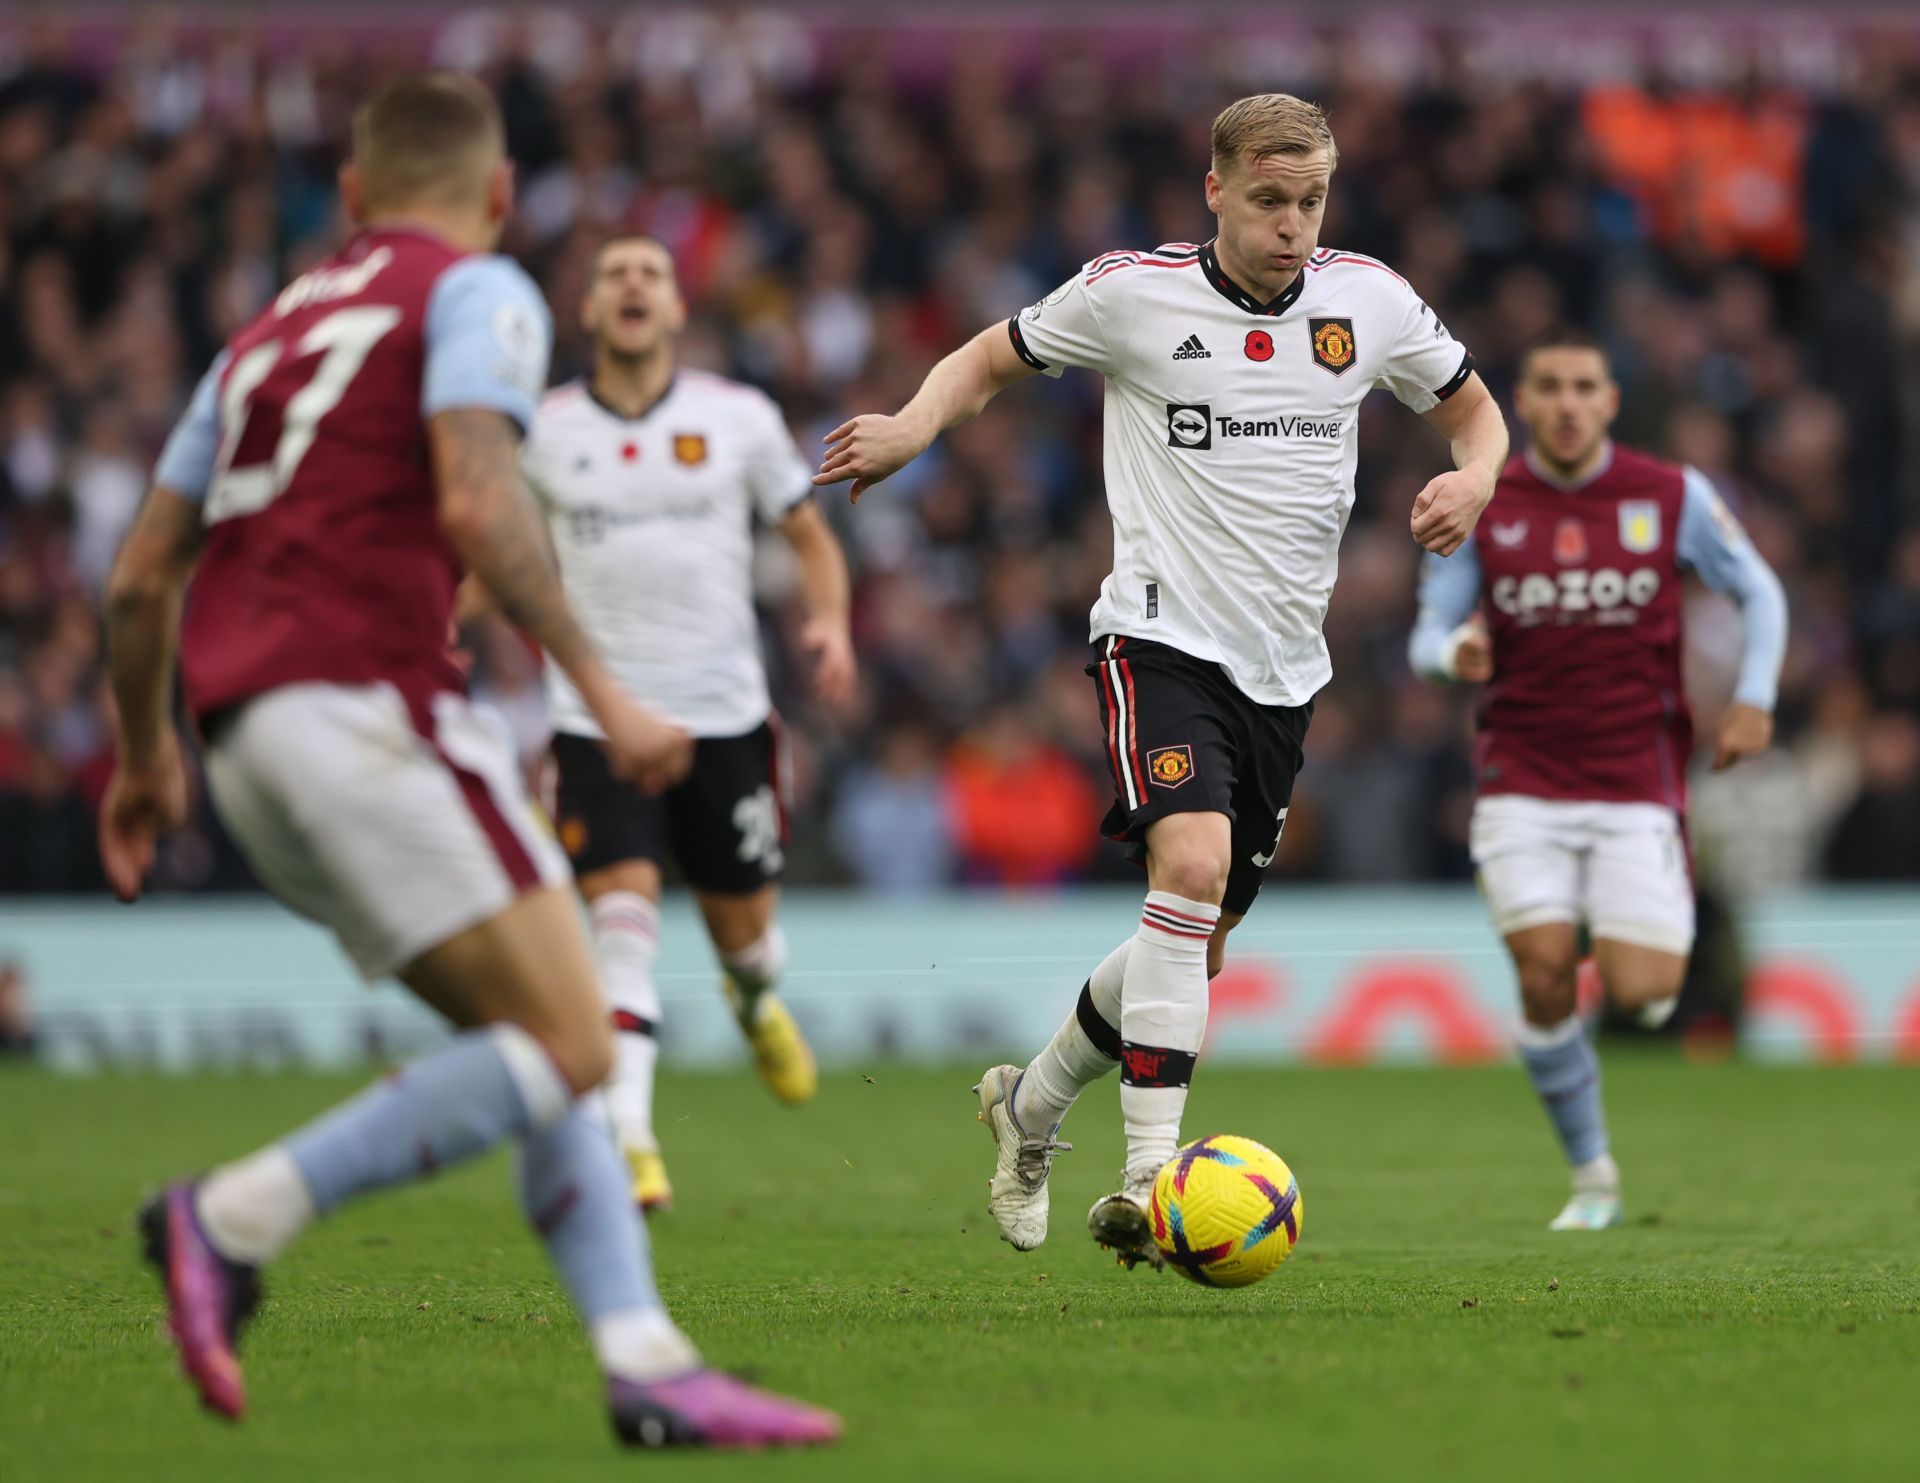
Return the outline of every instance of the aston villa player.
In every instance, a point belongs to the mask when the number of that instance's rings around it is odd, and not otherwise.
[[[1607,436],[1620,400],[1601,344],[1579,330],[1547,335],[1525,357],[1515,400],[1532,445],[1507,463],[1477,532],[1449,558],[1428,555],[1409,659],[1431,679],[1485,683],[1475,755],[1477,793],[1469,840],[1484,896],[1515,963],[1524,1008],[1518,1051],[1573,1170],[1573,1195],[1551,1229],[1596,1230],[1621,1223],[1620,1173],[1609,1151],[1597,1059],[1574,1008],[1579,925],[1588,927],[1600,976],[1612,1001],[1655,1026],[1673,1014],[1694,936],[1694,899],[1684,834],[1684,781],[1694,737],[1681,683],[1683,577],[1690,571],[1741,605],[1745,643],[1735,695],[1714,744],[1716,770],[1767,748],[1788,620],[1781,586],[1709,482],[1697,471],[1618,446]]]

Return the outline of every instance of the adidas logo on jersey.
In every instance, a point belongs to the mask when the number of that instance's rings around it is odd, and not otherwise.
[[[1190,335],[1172,354],[1172,360],[1183,360],[1211,358],[1211,354],[1202,344],[1197,335]]]

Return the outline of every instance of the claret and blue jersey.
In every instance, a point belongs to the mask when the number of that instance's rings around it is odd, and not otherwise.
[[[546,380],[552,328],[544,300],[524,271],[503,256],[465,254],[434,235],[382,227],[359,234],[338,254],[296,280],[230,342],[203,378],[156,466],[155,484],[203,504],[207,534],[182,626],[182,672],[189,708],[202,717],[279,686],[308,681],[350,684],[389,681],[411,697],[464,687],[449,652],[450,618],[460,570],[440,527],[426,420],[451,408],[489,408],[529,426]]]
[[[1473,537],[1449,558],[1426,557],[1410,659],[1416,671],[1440,676],[1453,631],[1484,605],[1495,668],[1480,705],[1476,768],[1482,794],[1516,793],[1579,801],[1658,802],[1680,810],[1693,731],[1682,685],[1682,576],[1689,571],[1737,600],[1744,614],[1744,649],[1734,700],[1771,711],[1786,638],[1786,607],[1779,583],[1709,481],[1697,471],[1611,444],[1599,469],[1575,488],[1558,484],[1528,455],[1510,459]]]

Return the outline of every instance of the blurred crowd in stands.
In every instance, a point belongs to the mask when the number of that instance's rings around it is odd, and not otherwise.
[[[1920,25],[1830,40],[1830,77],[1813,87],[1730,55],[1715,76],[1664,77],[1650,67],[1578,84],[1420,32],[1386,65],[1353,35],[1320,33],[1297,47],[1092,48],[1078,32],[968,30],[907,56],[882,32],[824,37],[787,13],[721,9],[602,21],[465,14],[415,33],[309,29],[297,42],[146,17],[85,39],[45,18],[0,22],[0,892],[96,890],[92,819],[110,764],[98,621],[100,587],[159,445],[208,358],[278,287],[342,237],[332,183],[351,107],[382,71],[431,58],[483,74],[503,98],[521,197],[505,246],[536,272],[557,308],[556,378],[580,373],[587,355],[571,311],[599,234],[636,223],[670,243],[694,312],[684,359],[770,389],[807,447],[849,413],[896,408],[934,359],[980,327],[1037,299],[1102,250],[1207,236],[1201,185],[1213,112],[1239,94],[1284,85],[1327,106],[1342,152],[1323,241],[1386,259],[1414,283],[1507,397],[1519,347],[1557,320],[1583,322],[1606,336],[1625,395],[1618,436],[1699,466],[1715,480],[1786,583],[1794,622],[1774,755],[1697,786],[1695,838],[1703,866],[1738,893],[1809,881],[1920,877]],[[801,745],[792,878],[906,893],[954,882],[1043,885],[1128,872],[1095,829],[1109,795],[1086,663],[1086,612],[1108,562],[1097,377],[1024,383],[860,505],[823,500],[854,562],[863,695],[851,716],[819,712],[785,655],[794,577],[777,544],[763,545],[760,576],[777,694]],[[1363,422],[1359,493],[1328,626],[1335,661],[1276,873],[1299,878],[1390,881],[1464,878],[1471,697],[1414,681],[1403,663],[1417,568],[1406,512],[1446,451],[1418,420],[1376,395]],[[543,731],[535,664],[509,634],[476,634],[479,684],[535,755]],[[246,869],[205,813],[162,856],[161,883],[179,889],[244,887]],[[1730,685],[1734,616],[1704,596],[1693,615],[1703,728]]]

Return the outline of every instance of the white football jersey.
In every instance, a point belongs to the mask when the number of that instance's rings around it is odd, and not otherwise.
[[[566,383],[545,396],[526,441],[522,458],[529,483],[546,508],[568,597],[579,620],[619,680],[644,703],[701,737],[741,736],[761,725],[771,710],[754,608],[751,570],[754,518],[777,524],[811,494],[811,466],[802,458],[775,402],[756,389],[699,372],[680,370],[655,405],[631,419],[598,402],[585,382]],[[555,730],[593,738],[602,733],[564,673],[548,663],[548,694]]]
[[[1094,369],[1105,375],[1104,479],[1114,525],[1115,565],[1090,616],[1092,638],[1120,635],[1160,642],[1225,667],[1244,694],[1262,704],[1302,705],[1332,677],[1322,626],[1337,570],[1337,549],[1353,504],[1359,407],[1369,390],[1382,385],[1417,413],[1427,411],[1467,382],[1472,359],[1404,280],[1373,259],[1332,249],[1318,250],[1279,298],[1264,305],[1248,296],[1221,271],[1210,243],[1104,255],[1008,324],[1015,348],[1029,364],[1056,376],[1065,365]]]

